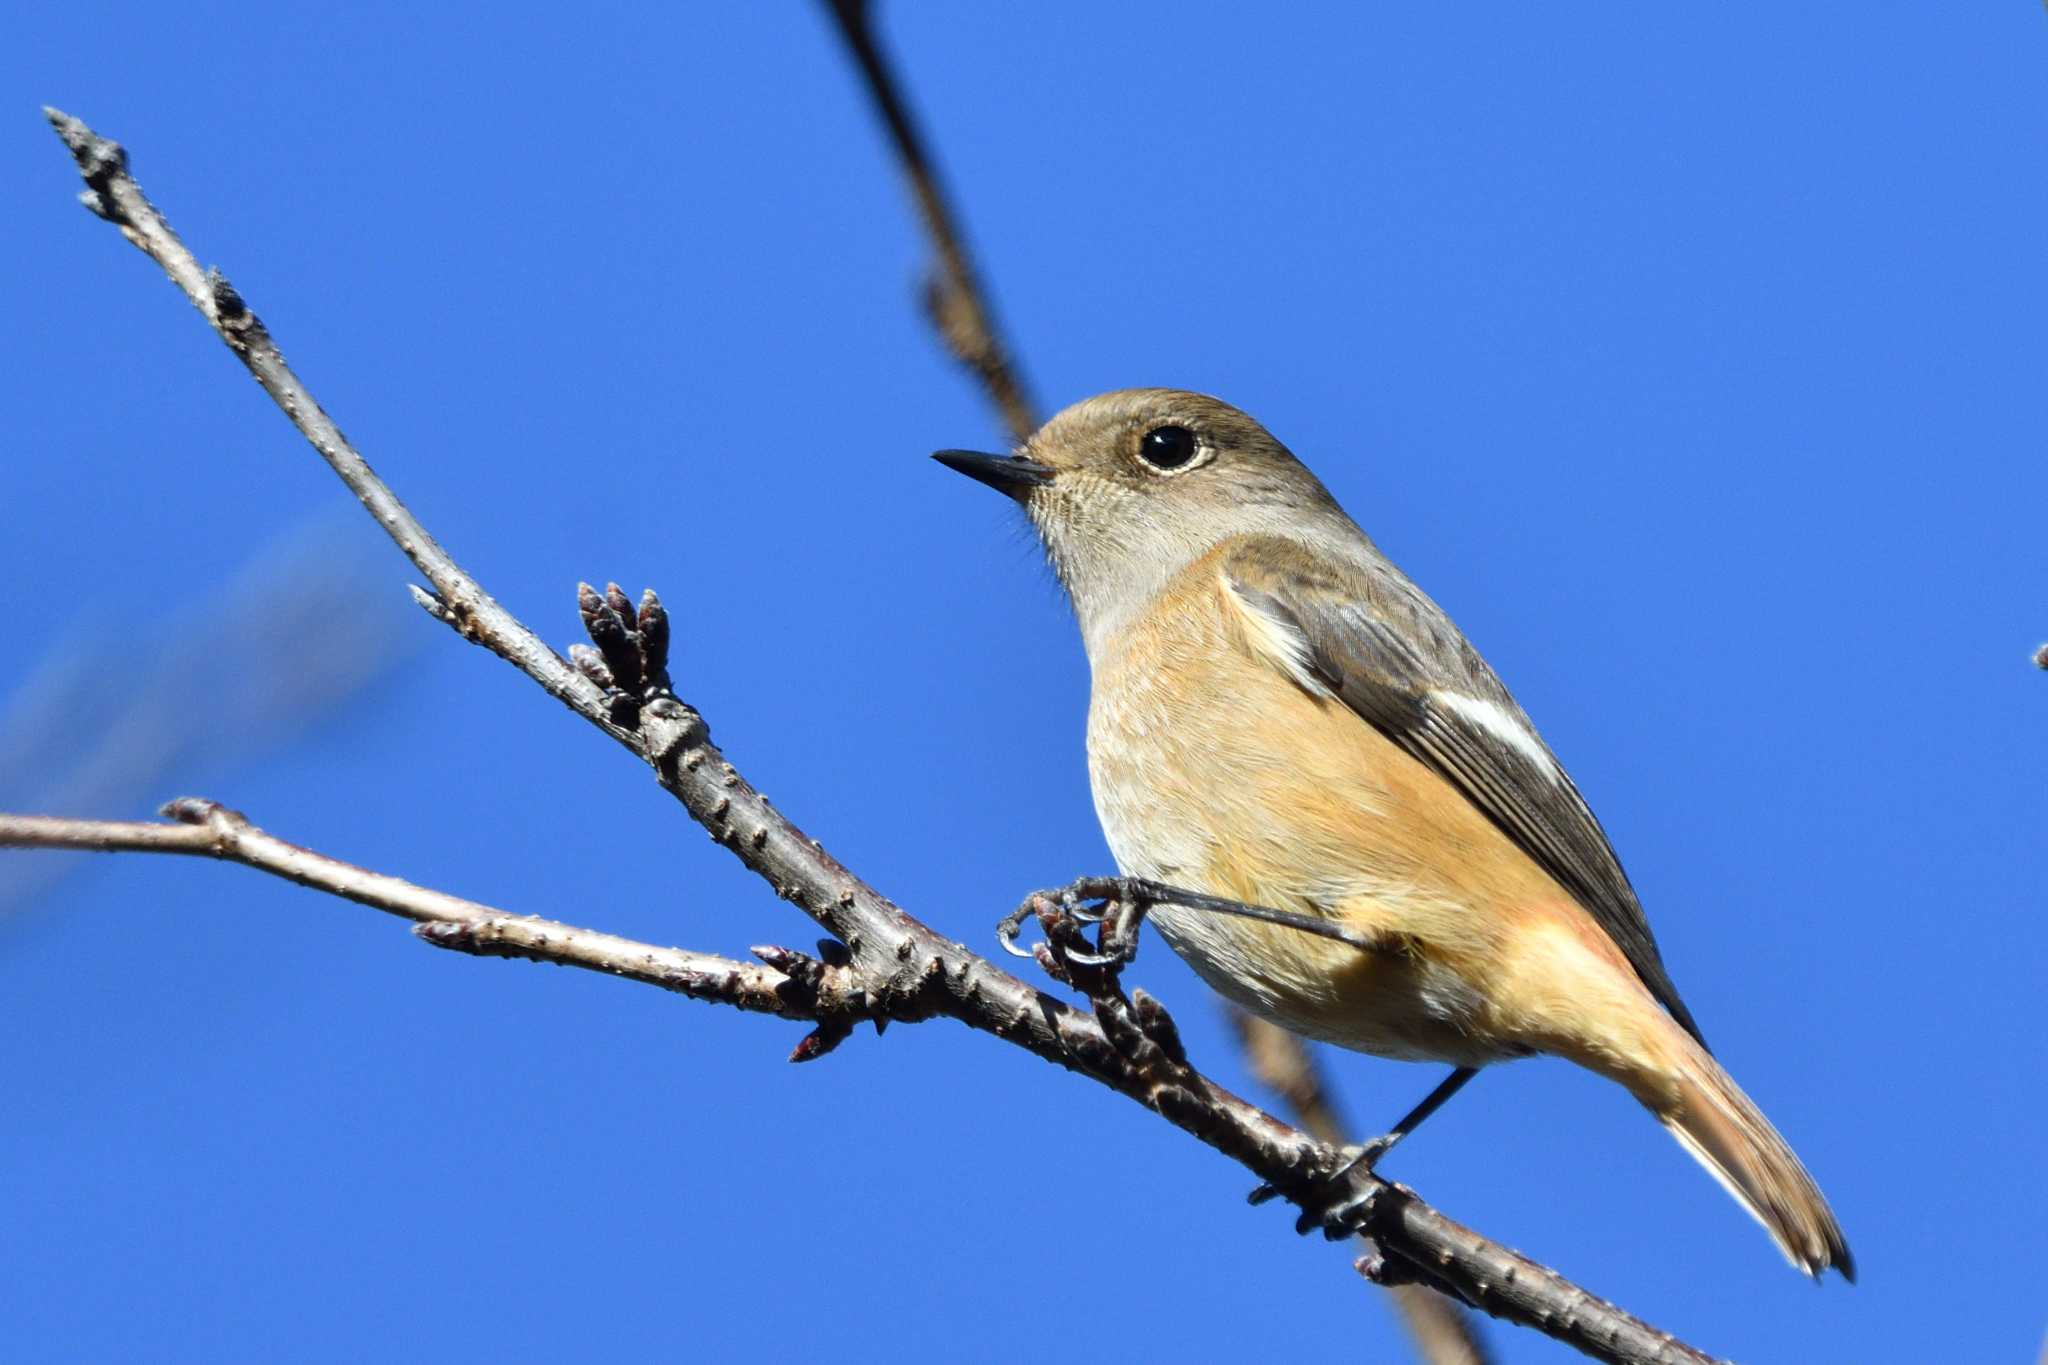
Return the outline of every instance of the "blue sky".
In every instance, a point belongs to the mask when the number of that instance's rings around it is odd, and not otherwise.
[[[1487,1074],[1387,1165],[1443,1208],[1704,1347],[1748,1360],[2031,1359],[2044,1330],[2041,862],[2048,812],[2048,681],[2025,658],[2048,632],[2042,222],[2048,206],[2048,24],[2038,6],[1419,7],[893,6],[883,16],[1042,406],[1137,383],[1211,390],[1261,416],[1466,629],[1518,694],[1605,820],[1706,1034],[1830,1192],[1863,1278],[1815,1290],[1619,1090],[1549,1060]],[[203,260],[223,266],[348,433],[471,570],[549,638],[571,639],[577,578],[657,584],[677,614],[677,686],[777,804],[885,891],[971,945],[1026,889],[1109,867],[1085,788],[1085,666],[1070,617],[1011,511],[925,456],[1002,439],[911,304],[922,251],[878,131],[819,13],[793,4],[630,10],[76,6],[11,15],[0,43],[4,470],[0,690],[60,675],[33,764],[0,776],[12,806],[92,792],[91,814],[136,815],[187,791],[220,797],[287,838],[506,907],[727,953],[816,935],[683,820],[629,757],[409,605],[406,569],[307,449],[150,264],[72,202],[77,181],[36,108],[53,102],[129,145],[138,177]],[[581,974],[430,953],[385,918],[232,868],[134,858],[93,861],[1,918],[0,1308],[22,1358],[203,1360],[888,1354],[898,1359],[1399,1357],[1390,1310],[1333,1249],[1242,1203],[1246,1174],[1121,1099],[945,1022],[858,1038],[816,1066],[781,1063],[800,1031]],[[309,725],[143,753],[113,721],[170,696],[168,738],[226,731],[174,641],[225,609],[207,666],[305,684],[343,668],[303,618],[303,535],[372,676]],[[1204,988],[1156,947],[1133,976],[1175,1009],[1198,1063],[1248,1087]],[[1391,1121],[1437,1073],[1331,1056],[1354,1125]],[[288,602],[252,623],[240,583],[284,553]],[[1531,1334],[1493,1329],[1504,1362],[1567,1358]],[[94,787],[63,770],[109,752],[132,784]]]

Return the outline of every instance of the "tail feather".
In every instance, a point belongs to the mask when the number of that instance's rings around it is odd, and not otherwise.
[[[1766,1230],[1793,1266],[1817,1278],[1831,1265],[1853,1284],[1855,1273],[1853,1258],[1827,1201],[1789,1146],[1725,1071],[1702,1050],[1697,1050],[1679,1066],[1676,1102],[1656,1115],[1686,1150],[1707,1169]]]

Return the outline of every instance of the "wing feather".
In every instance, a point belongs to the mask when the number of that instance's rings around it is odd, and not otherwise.
[[[1505,687],[1439,608],[1389,563],[1382,575],[1338,563],[1283,538],[1261,537],[1244,541],[1222,564],[1225,581],[1241,601],[1301,647],[1290,652],[1297,681],[1313,692],[1336,696],[1410,754],[1444,776],[1593,915],[1656,998],[1695,1039],[1705,1043],[1666,970],[1637,897],[1594,814]]]

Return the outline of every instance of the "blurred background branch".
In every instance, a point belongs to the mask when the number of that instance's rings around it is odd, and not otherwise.
[[[1037,429],[1038,421],[1012,351],[1001,335],[991,304],[973,269],[963,234],[918,125],[911,114],[899,84],[875,38],[870,0],[825,0],[850,53],[863,76],[866,89],[887,130],[933,253],[923,292],[924,308],[948,351],[976,377],[1014,442],[1022,443]]]
[[[132,620],[126,604],[95,601],[91,611],[50,615],[51,621],[71,620],[0,708],[0,808],[83,815],[134,812],[153,803],[152,794],[256,760],[330,718],[396,670],[420,644],[419,632],[407,632],[374,564],[384,552],[351,515],[320,513],[272,538],[234,576],[156,622]],[[28,906],[78,866],[75,855],[54,851],[0,860],[0,917]]]

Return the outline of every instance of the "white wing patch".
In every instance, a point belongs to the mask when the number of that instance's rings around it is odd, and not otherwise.
[[[1555,783],[1560,775],[1555,761],[1535,735],[1512,714],[1495,702],[1445,690],[1436,690],[1428,694],[1429,701],[1455,713],[1518,750]]]
[[[1238,607],[1245,624],[1247,638],[1253,649],[1264,656],[1313,697],[1328,698],[1336,695],[1315,666],[1313,649],[1305,635],[1293,624],[1246,600],[1227,570],[1219,576],[1228,598]]]
[[[1336,695],[1324,673],[1317,666],[1314,651],[1306,635],[1290,620],[1262,608],[1242,594],[1227,571],[1221,577],[1229,599],[1239,608],[1249,645],[1313,696],[1324,699]],[[1493,701],[1446,689],[1433,689],[1426,694],[1426,701],[1480,729],[1522,754],[1553,784],[1563,780],[1560,768],[1536,735],[1508,709]]]

